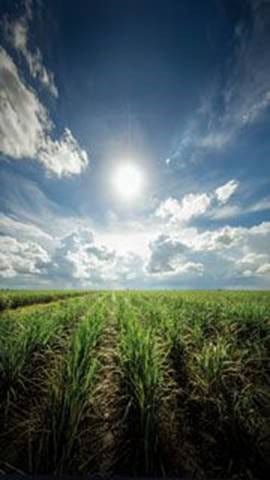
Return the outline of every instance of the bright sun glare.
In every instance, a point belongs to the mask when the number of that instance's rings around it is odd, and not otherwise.
[[[133,200],[140,195],[144,184],[142,172],[138,166],[132,163],[128,163],[123,165],[119,165],[113,175],[113,185],[116,192],[118,196],[125,200]]]

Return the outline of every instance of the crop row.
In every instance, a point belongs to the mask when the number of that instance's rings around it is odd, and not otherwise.
[[[7,464],[31,473],[119,473],[142,475],[166,475],[179,476],[191,475],[195,478],[264,478],[269,468],[269,422],[270,389],[269,366],[270,332],[269,294],[260,291],[254,296],[240,292],[210,294],[206,292],[180,294],[175,292],[104,292],[44,305],[38,305],[14,311],[4,311],[0,318],[0,421],[2,425],[0,436],[0,465]]]

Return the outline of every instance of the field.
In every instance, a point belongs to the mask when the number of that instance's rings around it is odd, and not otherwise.
[[[2,292],[0,299],[0,469],[4,472],[79,474],[91,473],[190,477],[198,479],[209,478],[266,478],[270,468],[270,372],[269,368],[270,332],[270,292],[131,292]]]

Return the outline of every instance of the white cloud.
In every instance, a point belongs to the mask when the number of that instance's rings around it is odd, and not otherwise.
[[[90,230],[80,229],[79,231],[68,235],[61,240],[61,246],[57,249],[55,259],[58,266],[60,265],[62,271],[63,264],[70,269],[70,272],[73,277],[79,279],[90,279],[91,277],[102,276],[107,273],[107,278],[109,281],[109,276],[108,265],[111,265],[114,261],[114,252],[109,250],[102,246],[95,244],[94,237]]]
[[[248,253],[238,260],[236,262],[237,267],[238,267],[244,276],[255,277],[257,276],[266,277],[270,274],[270,254],[266,253],[260,253],[252,251],[253,252]],[[267,239],[270,240],[270,238]],[[261,249],[256,249],[259,250]]]
[[[20,77],[16,66],[11,58],[4,49],[0,48],[0,150],[3,154],[17,159],[22,158],[36,159],[45,166],[48,171],[60,176],[78,174],[86,167],[88,160],[86,152],[80,148],[77,142],[70,131],[67,128],[59,140],[52,140],[49,133],[52,129],[52,123],[49,118],[46,108],[42,105],[34,91],[25,85]]]
[[[184,254],[187,249],[185,245],[178,240],[174,240],[171,236],[161,234],[154,240],[149,245],[151,253],[150,259],[147,267],[147,271],[151,273],[170,272],[174,271],[176,267],[176,264],[180,261]]]
[[[270,254],[262,254],[251,252],[246,255],[237,262],[241,269],[244,269],[243,274],[245,276],[254,276],[258,275],[263,276],[267,276],[270,272]]]
[[[240,183],[234,180],[230,180],[230,181],[215,190],[215,193],[218,200],[221,204],[223,204],[227,203],[227,202],[237,189]]]
[[[233,228],[229,226],[225,226],[221,228],[216,230],[207,230],[203,232],[198,234],[192,238],[191,243],[192,248],[196,251],[214,251],[228,249],[242,242],[244,238],[246,232],[244,228],[238,227]]]
[[[97,241],[92,231],[85,227],[80,228],[64,237],[60,240],[60,245],[56,249],[52,259],[51,270],[52,275],[70,279],[75,283],[85,286],[100,287],[105,286],[109,287],[120,286],[125,287],[127,281],[133,281],[142,270],[142,261],[139,256],[131,253],[121,254]]]
[[[49,241],[52,240],[52,236],[44,231],[40,228],[32,223],[20,221],[15,218],[10,217],[0,212],[0,235],[5,234],[12,237],[18,237],[22,240],[27,240],[32,239],[40,241],[41,240]]]
[[[62,136],[59,140],[54,141],[47,137],[41,146],[39,152],[39,159],[48,169],[59,176],[65,175],[78,174],[88,165],[88,159],[86,151],[81,149],[69,129],[66,128]]]
[[[6,155],[16,158],[27,157],[34,158],[38,151],[40,145],[51,126],[46,109],[42,105],[32,90],[26,87],[19,77],[18,71],[10,56],[0,46],[0,151]]]
[[[0,236],[0,277],[9,278],[19,275],[35,275],[47,272],[45,269],[50,262],[50,258],[46,250],[37,243],[29,241],[19,241],[18,239],[7,236]]]
[[[263,254],[257,254],[253,252],[247,254],[242,258],[240,259],[238,263],[240,264],[249,265],[255,266],[266,260],[267,260],[268,256]]]
[[[25,2],[25,14],[16,20],[12,21],[6,18],[4,22],[4,27],[6,31],[7,38],[11,44],[24,58],[28,66],[31,76],[39,81],[47,90],[51,94],[56,97],[58,97],[58,91],[54,80],[54,76],[52,72],[49,72],[43,64],[42,54],[39,48],[36,47],[34,52],[29,49],[29,32],[30,24],[33,18],[32,11],[32,2]]]
[[[261,285],[265,287],[269,275],[270,253],[269,249],[270,239],[270,222],[265,222],[251,227],[235,227],[225,226],[219,229],[199,231],[195,228],[190,229],[182,228],[177,231],[168,222],[165,234],[158,235],[150,244],[150,256],[146,265],[146,270],[151,278],[159,277],[176,279],[180,281],[184,279],[188,280],[191,274],[194,282],[197,277],[196,284],[206,287],[206,283],[198,283],[200,276],[203,275],[204,282],[209,282],[210,287],[223,286],[232,286],[235,281],[242,278],[254,283],[260,278]]]
[[[263,254],[269,254],[270,232],[270,222],[264,222],[260,224],[250,227],[235,227],[225,226],[216,230],[206,230],[201,233],[197,231],[197,235],[193,230],[193,235],[189,240],[190,249],[191,248],[196,251],[206,251],[227,250],[233,247],[239,247],[238,258],[241,257],[240,252],[245,250],[245,255],[251,252]]]
[[[182,243],[182,242],[171,236],[162,234],[158,236],[155,240],[150,243],[150,248],[151,254],[147,265],[146,266],[146,270],[149,274],[153,275],[165,276],[190,274],[201,275],[204,269],[202,263],[193,261],[188,258],[188,247]]]
[[[170,197],[161,203],[156,212],[157,216],[163,219],[169,219],[173,222],[180,223],[187,223],[192,219],[203,215],[220,205],[226,204],[238,187],[240,183],[235,180],[231,180],[219,187],[212,193],[201,193],[195,194],[191,193],[187,194],[180,200]],[[212,215],[215,210],[212,210]]]
[[[58,288],[62,287],[107,288],[142,288],[149,287],[218,288],[235,286],[265,288],[269,287],[270,241],[270,222],[259,223],[250,227],[224,225],[220,228],[204,228],[201,221],[196,228],[188,223],[172,223],[169,216],[162,220],[144,217],[139,221],[117,221],[115,225],[110,224],[102,229],[86,218],[67,217],[54,203],[48,201],[33,182],[27,181],[26,185],[20,183],[20,176],[13,177],[9,180],[18,186],[14,192],[3,191],[1,202],[10,216],[2,214],[0,220],[2,237],[7,238],[6,243],[1,244],[1,286],[20,286],[24,284],[43,287],[49,285]],[[212,193],[207,194],[211,199],[211,204],[205,215],[218,204],[214,188]],[[12,250],[7,249],[10,244]]]
[[[120,222],[116,231],[112,231],[113,227],[109,224],[109,231],[104,232],[98,234],[98,240],[108,248],[112,248],[117,251],[125,254],[129,252],[132,252],[142,258],[146,258],[148,256],[149,252],[148,244],[150,243],[152,238],[155,236],[156,232],[151,229],[143,223],[138,223],[135,225],[125,225],[125,229]],[[143,230],[141,232],[142,226]]]
[[[200,194],[194,194],[190,193],[190,194],[185,195],[181,201],[170,197],[162,203],[156,211],[156,215],[162,218],[170,218],[175,221],[181,222],[185,222],[189,221],[193,217],[195,217],[204,214],[210,205],[211,201],[210,197],[206,193]]]
[[[217,229],[201,231],[195,228],[182,228],[177,231],[167,224],[166,233],[161,234],[156,231],[156,235],[150,242],[147,230],[145,240],[149,242],[148,252],[144,248],[140,254],[121,250],[121,240],[125,244],[125,230],[119,235],[114,247],[110,246],[108,239],[106,245],[95,230],[86,226],[73,225],[73,230],[60,237],[51,237],[48,224],[48,231],[44,232],[34,225],[25,225],[24,229],[21,222],[3,217],[2,228],[3,233],[0,237],[0,270],[5,286],[22,284],[25,279],[34,285],[43,285],[45,281],[52,286],[63,286],[93,288],[155,287],[165,285],[197,287],[230,287],[234,285],[259,286],[266,289],[269,276],[270,254],[269,250],[270,238],[270,221],[249,227],[233,227],[227,226]],[[64,227],[70,229],[71,222]]]
[[[270,263],[266,263],[268,264],[261,265],[256,271],[256,274],[261,275],[270,275]]]

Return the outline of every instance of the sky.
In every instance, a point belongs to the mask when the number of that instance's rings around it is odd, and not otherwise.
[[[0,288],[171,289],[270,289],[270,0],[75,0],[0,0]]]

